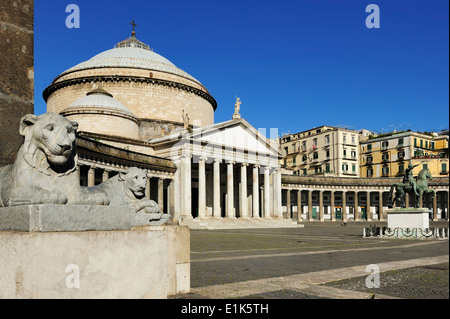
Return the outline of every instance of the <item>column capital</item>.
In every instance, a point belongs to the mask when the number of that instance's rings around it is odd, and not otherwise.
[[[235,164],[236,162],[232,160],[225,160],[225,163],[228,164]]]
[[[247,163],[240,163],[242,167],[243,166],[249,166],[249,164]]]
[[[215,163],[222,163],[222,159],[220,158],[214,158],[213,161]]]
[[[258,169],[262,166],[258,164],[254,164],[253,167],[254,168]]]
[[[208,157],[204,156],[199,156],[199,161],[203,161],[204,162],[208,160]]]

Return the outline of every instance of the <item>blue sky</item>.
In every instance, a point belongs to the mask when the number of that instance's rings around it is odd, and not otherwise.
[[[137,23],[137,38],[150,45],[153,50],[196,78],[207,88],[219,104],[214,116],[216,123],[231,119],[236,95],[242,100],[241,115],[256,128],[277,128],[280,135],[297,132],[323,125],[344,125],[358,130],[363,128],[378,132],[398,130],[428,131],[448,129],[449,122],[449,0],[289,0],[267,1],[239,0],[215,1],[209,0],[171,1],[137,0],[129,1],[107,0],[35,0],[35,114],[46,113],[46,106],[41,94],[55,77],[67,69],[113,47],[116,43],[130,36],[132,19]],[[66,6],[72,3],[80,7],[80,29],[66,28]],[[366,5],[376,3],[380,10],[380,28],[366,28]]]

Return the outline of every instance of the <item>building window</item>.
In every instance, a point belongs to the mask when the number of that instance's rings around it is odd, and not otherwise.
[[[435,142],[430,142],[430,149],[434,150],[435,148]]]
[[[373,156],[367,156],[367,164],[371,164],[373,161]]]
[[[302,169],[303,175],[307,175],[307,169]]]
[[[344,133],[343,138],[343,143],[346,144],[346,141],[347,137]]]
[[[325,167],[325,171],[326,173],[330,173],[330,165],[326,165]]]
[[[303,155],[302,157],[302,161],[305,162],[307,161],[307,155]]]
[[[441,163],[441,174],[447,174],[447,163]]]
[[[351,153],[351,157],[354,159],[356,159],[356,155],[357,157],[356,152],[357,151],[352,150]]]
[[[389,153],[383,153],[382,156],[382,160],[385,161],[389,161]]]
[[[414,138],[414,146],[417,146],[417,138]]]
[[[348,171],[348,164],[342,164],[342,169],[343,173],[347,173]]]
[[[355,174],[356,174],[356,165],[354,164],[352,164],[352,173]]]
[[[383,141],[382,144],[382,149],[387,149],[389,146],[389,141]]]
[[[398,171],[401,175],[402,174],[404,173],[404,164],[399,164]]]
[[[404,142],[404,139],[403,138],[399,138],[398,141],[398,145],[399,147],[403,146]]]
[[[367,177],[372,177],[373,175],[373,168],[367,168]]]
[[[346,158],[346,149],[343,149],[343,157]]]
[[[319,154],[318,156],[318,152],[314,152],[316,153],[313,153],[313,160],[318,160]]]
[[[389,174],[389,167],[387,166],[383,166],[382,169],[382,175],[384,176],[388,176]]]
[[[314,149],[317,148],[317,138],[314,138],[313,141],[313,147]]]
[[[325,144],[328,145],[329,145],[330,141],[330,139],[329,135],[326,135],[325,138]]]
[[[372,150],[372,144],[368,144],[367,147],[367,152],[371,152]]]
[[[428,169],[428,164],[423,164],[423,169]]]
[[[293,157],[293,166],[297,165],[296,164],[296,157]]]
[[[352,144],[355,144],[355,137],[353,134],[351,137]]]
[[[326,159],[330,159],[330,151],[328,148],[326,151]]]
[[[401,151],[399,152],[398,153],[398,157],[399,159],[403,159],[405,156],[405,151]]]

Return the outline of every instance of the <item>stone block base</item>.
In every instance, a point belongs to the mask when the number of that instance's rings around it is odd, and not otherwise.
[[[64,231],[112,230],[129,230],[135,226],[159,225],[168,221],[167,215],[163,215],[162,219],[158,221],[149,221],[149,214],[141,213],[131,213],[130,207],[121,206],[61,205],[42,204],[38,205],[29,205],[6,207],[0,207],[0,231],[8,231],[12,230],[21,231],[41,232]]]
[[[387,209],[387,227],[392,229],[397,228],[412,228],[429,229],[429,215],[431,211],[427,208],[401,208],[397,209]]]
[[[56,298],[145,298],[160,299],[179,293],[190,292],[190,236],[188,227],[172,226],[145,226],[129,230],[70,232],[32,232],[0,231],[0,298],[39,298],[43,299]]]

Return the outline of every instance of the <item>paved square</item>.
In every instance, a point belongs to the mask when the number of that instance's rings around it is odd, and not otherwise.
[[[194,296],[208,298],[275,298],[279,299],[306,298],[370,298],[375,294],[377,298],[403,298],[396,293],[389,294],[389,287],[384,286],[383,290],[352,289],[343,286],[328,284],[336,281],[366,278],[371,273],[365,271],[368,265],[375,264],[379,268],[381,285],[383,285],[383,272],[402,270],[406,270],[421,266],[422,273],[428,271],[426,267],[433,265],[445,265],[449,260],[449,240],[419,240],[376,238],[362,238],[362,227],[370,225],[385,226],[380,222],[376,223],[356,222],[344,226],[339,223],[306,222],[304,228],[217,230],[211,231],[195,230],[191,231],[191,293],[183,297],[190,298]],[[428,298],[448,298],[448,284],[446,292],[438,291]],[[448,227],[448,222],[432,222],[430,227]],[[438,275],[448,281],[448,271]],[[416,291],[416,297],[421,299],[421,291]],[[397,283],[396,290],[402,285]],[[410,294],[403,297],[411,298]]]

